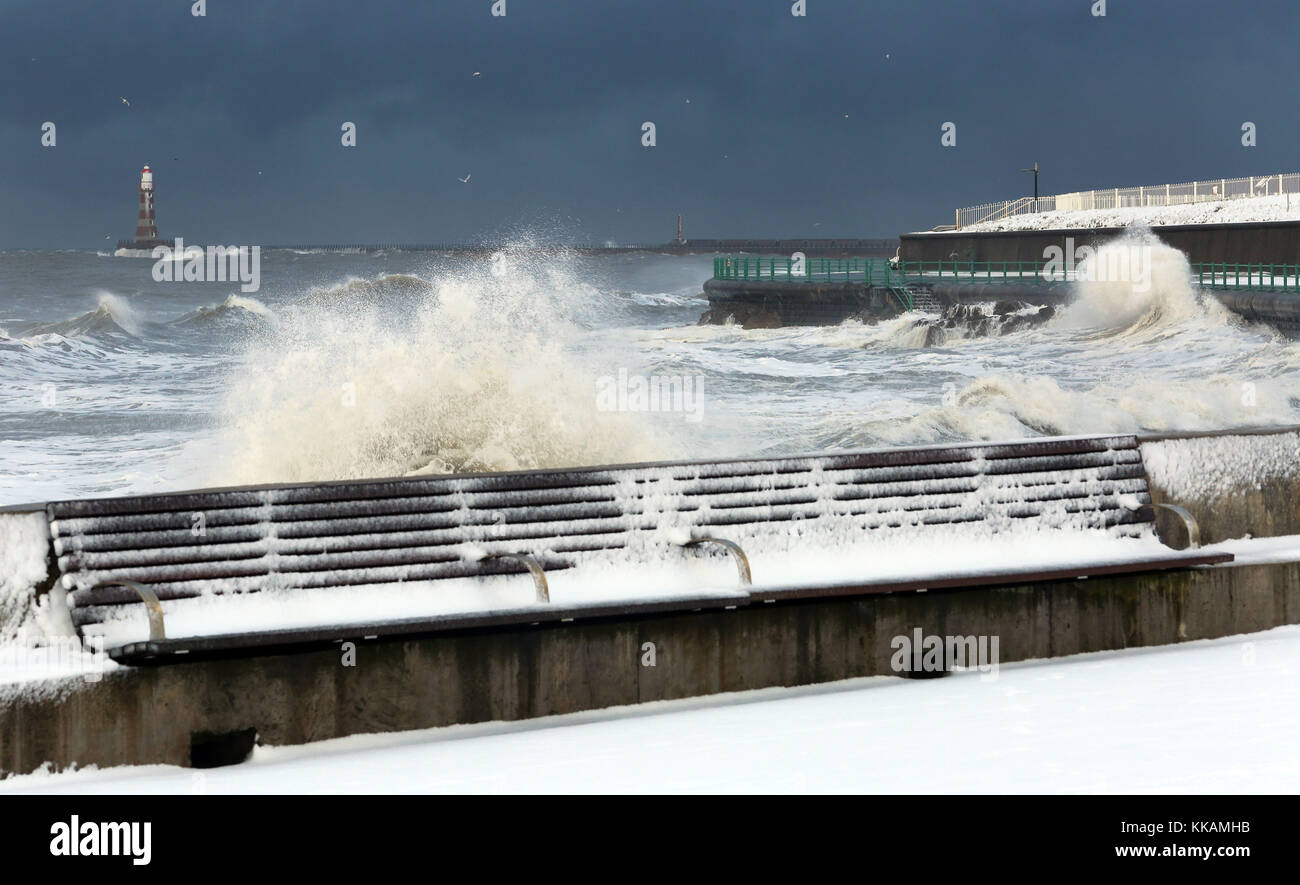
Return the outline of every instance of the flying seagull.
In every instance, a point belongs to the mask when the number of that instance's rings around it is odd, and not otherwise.
[[[124,97],[120,96],[120,100],[128,107],[130,107],[130,102]]]
[[[470,179],[472,174],[468,174],[463,178],[457,178],[462,183],[468,183]]]
[[[477,71],[473,73],[473,77],[478,78],[482,76],[481,72]]]

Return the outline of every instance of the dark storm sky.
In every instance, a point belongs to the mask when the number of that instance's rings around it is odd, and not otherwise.
[[[508,0],[505,18],[490,16],[491,0],[262,0],[208,0],[205,19],[191,16],[191,0],[84,2],[6,0],[0,8],[0,248],[96,247],[133,233],[137,171],[147,161],[155,171],[160,229],[198,243],[428,242],[523,236],[570,241],[662,242],[681,212],[690,237],[879,236],[951,222],[953,208],[1021,195],[1032,183],[1018,168],[1041,162],[1043,193],[1300,170],[1295,39],[1300,33],[1300,4],[1290,0],[1108,0],[1106,18],[1091,17],[1089,0],[807,0],[807,17],[792,17],[790,0]],[[1242,121],[1258,124],[1258,147],[1240,146]],[[340,146],[342,121],[358,124],[357,148]],[[939,145],[944,120],[958,124],[956,148]],[[658,146],[641,147],[642,122],[656,122]],[[57,124],[57,147],[40,146],[42,122]]]

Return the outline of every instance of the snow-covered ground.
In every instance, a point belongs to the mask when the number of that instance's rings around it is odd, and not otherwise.
[[[880,677],[795,689],[774,689],[509,723],[492,723],[380,736],[357,736],[300,747],[258,748],[249,763],[205,772],[158,766],[19,776],[0,783],[0,791],[85,793],[692,792],[1080,792],[1293,793],[1300,790],[1300,627],[1283,627],[1262,633],[1160,648],[1111,652],[1003,666],[993,679],[972,671],[944,679],[915,681]]]
[[[1211,223],[1237,223],[1300,220],[1300,195],[1284,194],[1171,206],[1118,208],[1071,211],[1053,211],[1018,215],[965,226],[961,230],[967,232],[1085,228],[1123,228],[1137,223],[1152,226]]]

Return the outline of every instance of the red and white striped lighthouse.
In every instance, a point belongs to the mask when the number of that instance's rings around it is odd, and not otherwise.
[[[155,215],[154,200],[153,177],[150,167],[146,165],[142,170],[139,188],[139,210],[138,221],[134,239],[138,243],[158,240]]]

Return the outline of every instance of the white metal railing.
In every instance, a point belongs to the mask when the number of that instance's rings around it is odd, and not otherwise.
[[[956,210],[956,224],[959,228],[1012,216],[1047,211],[1077,211],[1103,209],[1170,206],[1293,193],[1300,193],[1300,172],[1271,175],[1214,179],[1187,183],[1102,189],[1038,197],[1025,197]]]
[[[956,226],[960,228],[983,222],[995,221],[1003,218],[1052,210],[1056,208],[1056,196],[1049,195],[1037,197],[1024,197],[1009,201],[1000,201],[956,210]]]

